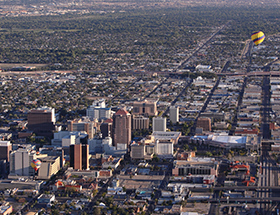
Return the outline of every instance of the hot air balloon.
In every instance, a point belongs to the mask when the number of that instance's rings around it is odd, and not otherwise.
[[[258,45],[260,44],[264,41],[265,37],[264,33],[261,31],[257,31],[259,32],[254,32],[251,36],[252,41],[256,44],[254,45]]]
[[[34,159],[31,163],[31,167],[36,171],[40,168],[41,164],[41,161],[37,159]]]

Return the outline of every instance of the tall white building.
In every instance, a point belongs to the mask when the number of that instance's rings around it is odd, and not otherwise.
[[[166,130],[166,118],[162,117],[154,117],[153,120],[153,132],[157,131],[161,131],[165,132]]]
[[[31,166],[30,163],[31,165],[32,160],[36,159],[36,153],[31,147],[21,148],[20,148],[15,151],[11,152],[10,157],[10,175],[16,176],[33,176],[34,174],[34,170]]]
[[[179,109],[180,108],[176,107],[172,106],[174,107],[170,107],[170,121],[173,123],[179,122]]]
[[[93,102],[94,103],[90,106],[89,107],[86,112],[87,117],[95,119],[93,118],[95,118],[99,120],[99,121],[105,119],[103,120],[111,118],[111,110],[110,108],[106,108],[105,100],[103,99],[101,100],[100,100]]]

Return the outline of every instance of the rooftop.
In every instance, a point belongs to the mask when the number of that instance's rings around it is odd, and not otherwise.
[[[154,131],[152,134],[153,137],[154,135],[155,139],[176,139],[180,137],[181,136],[181,132],[168,132],[158,131]]]
[[[129,113],[124,109],[120,109],[114,114],[117,115],[128,115]]]
[[[226,143],[239,144],[244,143],[244,145],[247,141],[247,137],[245,136],[234,136],[220,135],[218,136],[214,135],[210,135],[210,137],[212,140],[213,141]]]
[[[4,214],[10,207],[13,207],[9,205],[5,206],[0,206],[0,214]]]
[[[43,162],[53,162],[59,157],[57,156],[46,156],[48,157],[41,158],[39,159]]]
[[[11,145],[10,141],[0,141],[0,146],[4,146],[3,147]]]

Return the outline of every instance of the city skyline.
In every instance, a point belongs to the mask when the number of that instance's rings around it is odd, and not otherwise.
[[[5,0],[0,3],[0,150],[0,210],[7,214],[95,214],[147,215],[154,214],[204,214],[213,215],[234,213],[239,214],[277,214],[280,209],[279,181],[280,175],[280,62],[279,58],[280,36],[279,2],[275,0],[261,1],[231,1],[227,0],[199,1],[180,0],[170,1],[79,1],[65,0],[61,1]]]

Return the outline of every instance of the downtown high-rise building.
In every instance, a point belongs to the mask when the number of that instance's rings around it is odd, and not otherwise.
[[[89,106],[86,112],[86,116],[93,119],[97,119],[98,121],[105,120],[109,118],[111,118],[111,108],[106,108],[105,100],[103,99],[101,100],[96,101],[90,106]]]
[[[70,167],[73,167],[73,169],[78,169],[80,170],[85,169],[83,170],[89,169],[89,145],[85,144],[74,144],[70,145]]]
[[[113,127],[113,121],[112,119],[108,119],[100,125],[100,129],[102,136],[101,138],[104,139],[107,137],[111,137],[112,138],[113,129],[112,125]]]
[[[68,131],[84,131],[88,134],[88,138],[91,139],[93,138],[95,133],[96,133],[96,130],[99,130],[99,125],[97,119],[91,119],[87,117],[84,117],[80,119],[69,120],[67,123],[68,129]]]
[[[46,107],[40,107],[42,108],[34,109],[28,112],[27,116],[28,122],[28,126],[27,124],[28,129],[32,131],[37,135],[39,136],[52,137],[55,130],[55,122],[56,124],[55,115],[55,110],[54,108]]]
[[[120,109],[114,114],[113,119],[113,143],[116,148],[118,144],[126,144],[127,146],[130,144],[131,140],[131,114],[124,109]]]
[[[176,123],[179,122],[179,108],[177,107],[172,106],[171,108],[170,106],[170,114],[169,118],[170,116],[170,120],[172,123]]]
[[[33,168],[31,167],[31,163],[35,158],[36,160],[36,151],[34,150],[33,149],[31,145],[27,145],[29,146],[23,148],[19,148],[16,150],[11,152],[10,155],[10,175],[27,176],[33,176],[35,172]]]
[[[9,161],[10,152],[12,151],[12,145],[10,141],[0,141],[0,160],[6,160],[8,163]]]

